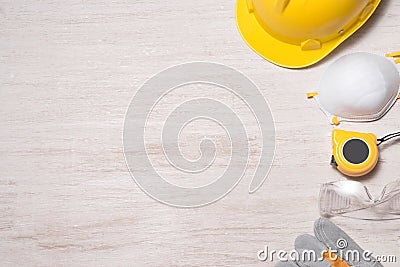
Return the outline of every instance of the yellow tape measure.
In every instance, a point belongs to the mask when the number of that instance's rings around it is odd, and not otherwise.
[[[353,132],[334,129],[332,135],[333,151],[331,161],[331,165],[337,168],[341,172],[346,175],[354,177],[364,176],[373,170],[378,162],[379,152],[378,146],[383,143],[389,140],[400,136],[400,132],[397,132],[390,134],[378,139],[373,133],[367,133]]]
[[[332,133],[333,153],[331,161],[331,165],[337,168],[339,171],[348,176],[357,177],[365,175],[372,171],[375,167],[378,161],[379,154],[378,143],[381,139],[378,140],[374,134],[370,133],[351,132],[342,130],[338,130],[334,129]]]

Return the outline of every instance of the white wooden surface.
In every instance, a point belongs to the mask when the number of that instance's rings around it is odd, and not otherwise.
[[[320,76],[330,62],[344,54],[356,51],[371,51],[379,53],[400,50],[400,1],[386,0],[366,25],[324,61],[314,67],[298,71],[279,68],[260,58],[246,46],[237,32],[234,14],[235,3],[231,1],[179,1],[75,0],[67,1],[45,0],[40,1],[0,0],[0,266],[234,266],[273,265],[259,262],[255,254],[267,244],[272,249],[292,249],[295,237],[302,233],[312,233],[312,223],[318,217],[317,198],[321,183],[342,179],[341,175],[329,167],[331,127],[313,101],[305,100],[305,93],[315,87]],[[122,129],[125,111],[134,93],[146,79],[165,68],[175,64],[195,60],[219,62],[240,70],[257,84],[270,105],[276,122],[277,138],[276,157],[268,180],[256,194],[247,195],[249,173],[231,194],[215,204],[198,209],[177,209],[158,203],[143,193],[132,180],[125,164],[122,149]],[[399,221],[367,222],[334,217],[335,222],[350,233],[362,246],[379,254],[400,255],[400,240]],[[396,146],[388,146],[383,149],[378,169],[363,181],[377,193],[387,183],[400,177],[400,149]],[[383,120],[368,124],[343,124],[341,128],[385,134],[400,130],[400,107],[398,103]]]

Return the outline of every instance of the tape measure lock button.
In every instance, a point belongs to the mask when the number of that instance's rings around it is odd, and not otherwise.
[[[337,164],[335,159],[334,156],[335,155],[332,155],[330,164],[334,167],[338,167],[338,164]]]

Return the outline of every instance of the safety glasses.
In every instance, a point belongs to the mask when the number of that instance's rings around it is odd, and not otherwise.
[[[356,181],[340,181],[324,184],[322,186],[320,192],[319,204],[320,212],[323,216],[338,216],[336,215],[368,220],[385,220],[400,219],[400,179],[385,186],[378,198],[373,198],[367,187],[361,183]]]

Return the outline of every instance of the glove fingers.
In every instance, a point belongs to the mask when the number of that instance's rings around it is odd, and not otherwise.
[[[327,219],[323,218],[319,218],[315,223],[314,228],[315,237],[330,249],[338,251],[338,256],[345,260],[348,264],[352,266],[375,267],[384,267],[371,256],[369,261],[363,258],[365,257],[364,250],[348,235],[344,231]],[[357,255],[354,254],[355,250]]]

